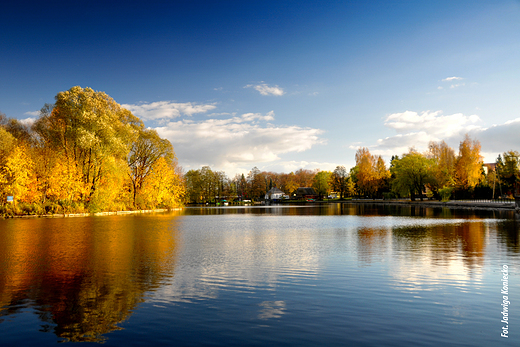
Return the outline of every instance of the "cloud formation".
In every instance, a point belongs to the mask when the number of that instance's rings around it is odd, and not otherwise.
[[[475,124],[481,121],[477,115],[466,116],[460,113],[446,116],[442,115],[442,111],[431,112],[430,110],[419,113],[411,111],[406,111],[402,113],[395,113],[388,116],[385,120],[385,126],[394,129],[400,134],[419,132],[423,132],[428,133],[434,136],[443,138],[450,137],[456,134],[464,133],[479,127]]]
[[[215,104],[198,104],[189,102],[185,103],[179,103],[168,101],[157,101],[159,102],[132,104],[123,104],[121,106],[131,111],[136,116],[144,120],[161,120],[177,118],[183,115],[191,116],[198,113],[205,113],[216,108]]]
[[[24,125],[29,126],[31,126],[36,120],[36,118],[31,117],[27,117],[29,118],[21,119],[18,121]],[[37,114],[39,117],[40,112],[38,110]],[[24,114],[33,114],[29,112],[28,112]]]
[[[486,162],[492,162],[498,154],[512,149],[516,150],[520,149],[520,139],[518,135],[520,131],[520,118],[508,121],[503,124],[486,127],[481,125],[481,119],[476,115],[467,116],[460,113],[449,115],[442,115],[442,111],[424,111],[420,113],[409,111],[401,113],[395,113],[386,117],[385,122],[386,126],[397,131],[396,135],[377,140],[376,144],[369,147],[372,154],[387,156],[400,155],[407,152],[412,146],[420,151],[427,151],[429,141],[445,141],[457,151],[458,145],[466,133],[481,143],[482,153]],[[358,149],[358,145],[353,145],[349,148]]]
[[[30,112],[25,112],[24,115],[34,116],[39,117],[40,115],[40,111],[28,111]]]
[[[258,165],[272,163],[280,159],[280,155],[292,152],[301,152],[309,149],[316,144],[322,144],[326,141],[319,137],[324,132],[319,129],[307,128],[296,126],[281,126],[268,123],[274,120],[274,111],[264,115],[256,113],[249,113],[225,119],[208,119],[197,121],[186,119],[170,122],[163,126],[155,128],[161,137],[169,139],[174,146],[176,154],[184,167],[188,169],[197,169],[204,165],[208,165],[222,170],[236,172]]]
[[[254,85],[250,84],[251,85],[247,85],[243,88],[251,88],[251,87],[258,91],[262,95],[268,95],[281,96],[285,94],[285,91],[277,85],[276,85],[272,87],[267,85],[268,84],[263,83],[263,84]]]
[[[458,77],[452,76],[454,77],[449,77],[441,80],[444,82],[447,82],[457,80],[461,80],[464,78],[460,77]]]

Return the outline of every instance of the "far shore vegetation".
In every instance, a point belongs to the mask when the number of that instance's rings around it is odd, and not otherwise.
[[[392,156],[388,164],[379,156],[371,154],[368,148],[359,148],[355,155],[356,165],[348,170],[339,164],[334,171],[300,169],[290,173],[264,172],[255,167],[246,175],[240,173],[229,179],[223,171],[214,171],[208,166],[184,172],[177,162],[172,144],[159,136],[155,130],[145,128],[143,122],[104,93],[77,86],[56,95],[54,104],[46,104],[35,122],[29,125],[0,113],[0,216],[84,213],[180,207],[186,204],[210,204],[254,202],[262,201],[270,190],[277,188],[285,194],[277,199],[308,199],[312,200],[361,198],[378,199],[408,198],[412,201],[425,198],[446,201],[450,199],[472,199],[513,198],[516,183],[520,181],[520,152],[511,149],[498,156],[496,163],[484,163],[479,141],[467,135],[462,138],[457,152],[443,141],[430,142],[428,150],[422,154],[412,147],[407,153]],[[312,197],[297,195],[298,188],[313,188]]]

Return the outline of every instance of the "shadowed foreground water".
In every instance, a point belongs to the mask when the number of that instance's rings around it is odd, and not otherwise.
[[[184,212],[134,216],[114,216],[58,219],[22,219],[0,220],[0,345],[51,345],[65,341],[102,342],[106,345],[253,346],[332,346],[477,346],[520,345],[520,224],[511,213],[461,211],[406,207],[360,206],[332,204],[312,207],[188,208]],[[503,266],[508,266],[508,338],[501,337],[503,322]]]

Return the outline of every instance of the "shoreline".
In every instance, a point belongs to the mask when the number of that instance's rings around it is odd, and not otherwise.
[[[456,209],[488,210],[512,211],[520,213],[520,208],[516,207],[516,202],[506,203],[480,202],[448,201],[444,202],[440,201],[415,201],[381,200],[366,200],[353,200],[343,201],[340,203],[349,204],[372,204],[406,206],[433,207]]]
[[[31,215],[20,215],[8,216],[0,217],[4,219],[17,218],[64,218],[83,217],[96,216],[119,215],[128,215],[150,213],[158,213],[170,211],[176,211],[184,209],[180,206],[179,208],[165,209],[146,210],[124,211],[103,212],[87,213],[80,213],[58,214],[47,214],[39,215],[35,214]]]

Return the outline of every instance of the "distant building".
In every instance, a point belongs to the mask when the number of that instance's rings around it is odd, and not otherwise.
[[[318,197],[317,193],[315,192],[314,188],[310,187],[301,187],[294,191],[292,197],[294,199],[304,200],[307,199],[317,199]]]
[[[495,163],[484,163],[483,166],[486,175],[487,175],[491,172],[495,172],[497,164]]]
[[[285,195],[285,193],[279,189],[275,187],[271,189],[265,194],[265,200],[278,200],[282,199]]]

